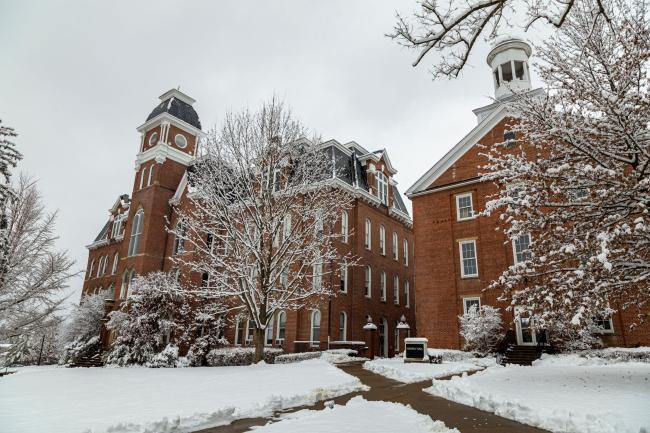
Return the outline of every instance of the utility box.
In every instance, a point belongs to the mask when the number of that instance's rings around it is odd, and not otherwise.
[[[405,338],[404,343],[405,344],[404,357],[403,355],[404,362],[429,362],[429,357],[427,352],[428,342],[428,338]]]

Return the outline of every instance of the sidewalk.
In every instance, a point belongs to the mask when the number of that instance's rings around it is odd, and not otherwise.
[[[441,420],[449,427],[455,427],[462,433],[549,433],[543,430],[522,424],[467,406],[459,404],[421,392],[423,388],[430,386],[430,380],[411,384],[404,384],[386,378],[364,369],[360,363],[338,366],[344,371],[359,378],[366,385],[370,387],[370,391],[348,394],[334,399],[336,404],[344,404],[353,397],[361,394],[366,400],[387,401],[407,404],[420,413],[429,415],[433,420]],[[271,420],[267,418],[240,419],[229,425],[202,430],[194,433],[237,433],[249,431],[250,427],[267,424]],[[308,409],[320,410],[325,407],[322,401]],[[298,407],[286,412],[292,412],[306,408]],[[395,432],[399,431],[398,425]]]

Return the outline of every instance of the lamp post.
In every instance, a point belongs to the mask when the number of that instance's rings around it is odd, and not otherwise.
[[[375,349],[375,333],[378,327],[373,323],[371,315],[367,315],[367,323],[363,327],[367,334],[367,344],[369,348],[369,359],[374,359]]]
[[[403,333],[407,334],[410,329],[410,327],[406,321],[406,318],[404,314],[400,317],[400,321],[397,326],[397,327],[399,334],[399,342],[398,353],[401,352],[402,341],[404,341],[405,336],[401,335]]]

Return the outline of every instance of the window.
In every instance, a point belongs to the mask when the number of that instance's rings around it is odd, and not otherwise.
[[[460,241],[459,243],[461,262],[461,277],[478,277],[476,250],[476,240],[470,240],[468,241]]]
[[[143,209],[139,209],[134,216],[131,235],[128,251],[128,256],[139,254],[139,250],[140,242],[143,230],[143,225],[144,213]]]
[[[347,316],[345,312],[341,312],[340,314],[339,321],[339,340],[342,341],[347,341]]]
[[[184,253],[185,232],[186,232],[185,224],[183,220],[177,222],[175,230],[175,235],[173,247],[173,255],[179,255]]]
[[[381,256],[386,254],[385,229],[383,225],[380,225],[379,234],[379,248]]]
[[[364,244],[366,249],[370,250],[371,248],[371,234],[372,224],[370,219],[366,217],[365,224],[365,231]]]
[[[502,74],[502,78],[504,82],[507,82],[512,81],[513,77],[512,66],[510,62],[506,62],[508,63],[503,63],[501,66]]]
[[[288,269],[287,271],[286,269],[282,271],[280,277],[280,284],[282,288],[288,288],[289,284],[289,278]]]
[[[102,275],[105,275],[106,273],[109,258],[108,254],[104,256],[104,261],[102,267]]]
[[[291,214],[287,214],[284,218],[283,227],[283,232],[284,238],[285,240],[291,236],[292,224],[291,218]]]
[[[383,172],[379,171],[375,174],[377,193],[380,200],[383,204],[388,205],[388,182],[386,177]]]
[[[494,75],[497,88],[499,85],[500,87],[500,82],[498,69],[494,71]]]
[[[403,249],[404,265],[407,266],[409,265],[409,252],[408,241],[405,239],[404,238],[403,245]]]
[[[524,62],[522,61],[514,61],[514,67],[515,77],[520,80],[524,80]]]
[[[318,262],[320,263],[316,263],[313,265],[312,276],[312,283],[313,289],[317,290],[321,290],[320,289],[322,285],[322,263]]]
[[[320,236],[319,237],[323,235],[324,227],[323,216],[321,210],[316,211],[315,220],[315,230],[316,236]]]
[[[180,148],[185,148],[187,145],[187,141],[186,137],[182,134],[176,134],[175,138],[174,140],[176,145]]]
[[[365,267],[364,276],[364,280],[365,296],[369,298],[371,297],[371,293],[372,273],[370,265]]]
[[[594,320],[594,324],[599,328],[599,332],[602,333],[607,334],[614,333],[613,324],[611,317],[599,316],[597,316]]]
[[[247,345],[248,345],[252,344],[254,336],[254,325],[253,321],[249,320],[247,322],[246,335],[246,339],[245,341]]]
[[[96,272],[96,277],[100,277],[102,274],[102,269],[104,261],[104,257],[103,256],[99,258],[98,266]]]
[[[112,232],[112,236],[115,238],[122,235],[124,227],[123,226],[124,219],[124,215],[118,214],[115,218],[113,222]]]
[[[125,299],[128,293],[129,287],[135,275],[135,271],[133,270],[129,270],[127,269],[124,273],[123,275],[122,282],[120,290],[120,299]]]
[[[285,337],[286,323],[286,314],[284,311],[280,311],[277,317],[278,326],[277,327],[277,343],[281,345],[284,341]]]
[[[508,149],[516,144],[516,133],[513,131],[505,131],[504,134],[503,139],[505,144]]]
[[[201,287],[203,287],[205,288],[210,286],[210,274],[206,272],[203,272],[201,278]]]
[[[119,254],[117,251],[114,255],[112,267],[111,274],[116,274],[117,272],[119,261]]]
[[[272,188],[273,192],[277,192],[281,190],[282,174],[281,169],[277,168],[273,170]]]
[[[146,186],[144,182],[145,177],[146,173],[146,168],[143,168],[141,172],[140,178],[139,189],[143,189]]]
[[[515,264],[521,263],[531,259],[530,246],[530,236],[527,234],[516,237],[512,242],[513,244],[513,253]]]
[[[265,332],[265,344],[268,345],[272,345],[273,343],[273,329],[274,321],[273,317],[271,317],[267,325]]]
[[[242,321],[239,317],[237,317],[235,325],[235,341],[234,343],[239,346],[242,342],[243,338],[242,334],[243,330]]]
[[[380,275],[380,297],[381,301],[386,301],[386,274],[383,270]]]
[[[321,314],[319,310],[313,310],[311,318],[311,331],[310,340],[312,346],[320,346],[320,326]]]
[[[343,293],[347,293],[348,289],[348,268],[347,263],[344,259],[340,266],[340,291]]]
[[[342,211],[341,218],[341,228],[342,242],[348,243],[348,240],[349,224],[348,215],[347,211]]]
[[[151,186],[152,185],[154,169],[154,164],[152,164],[149,169],[148,177],[147,186]]]
[[[394,275],[394,304],[397,305],[399,304],[399,294],[400,288],[399,281],[399,277],[398,275]]]
[[[398,260],[398,236],[396,232],[394,232],[392,238],[392,255],[394,260]]]
[[[474,218],[474,213],[472,201],[472,193],[470,192],[456,195],[457,220],[461,221]]]
[[[463,298],[463,308],[464,314],[467,314],[474,305],[478,311],[481,305],[480,301],[480,297],[465,297],[467,298]]]
[[[404,284],[404,288],[405,306],[406,308],[410,308],[410,286],[409,281],[405,281]]]
[[[152,146],[156,145],[158,140],[158,134],[157,132],[153,132],[150,137],[148,143],[149,141],[149,145]]]
[[[87,275],[88,279],[92,278],[93,271],[94,265],[94,259],[92,259],[90,265],[89,270]]]

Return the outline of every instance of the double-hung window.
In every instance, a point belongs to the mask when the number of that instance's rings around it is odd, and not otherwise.
[[[386,250],[385,227],[382,225],[380,225],[379,234],[379,250],[381,255],[385,255],[386,254]]]
[[[477,310],[480,309],[481,304],[480,301],[480,297],[467,297],[463,298],[463,306],[464,314],[467,314],[474,306]]]
[[[366,266],[364,272],[364,278],[365,296],[369,298],[371,297],[372,293],[371,294],[372,275],[372,271],[370,266]]]
[[[340,291],[343,293],[347,293],[348,289],[348,267],[347,263],[344,259],[341,263],[340,268]]]
[[[341,237],[342,242],[347,243],[348,241],[349,225],[348,212],[344,210],[341,215]]]
[[[386,274],[383,270],[380,275],[380,297],[381,301],[386,301]]]
[[[375,175],[376,182],[377,194],[382,204],[388,205],[388,182],[386,177],[383,172],[377,171]]]
[[[141,237],[143,232],[144,218],[144,211],[141,209],[139,209],[134,216],[131,235],[128,251],[128,256],[139,254],[140,248]]]
[[[370,250],[371,248],[371,238],[372,224],[370,219],[366,217],[365,224],[365,230],[364,245],[366,249]]]
[[[472,198],[472,192],[466,193],[455,195],[456,199],[457,220],[460,221],[466,220],[474,218],[474,212]]]
[[[461,277],[465,278],[478,276],[478,271],[476,247],[476,240],[467,240],[465,241],[460,241],[459,244],[460,257],[461,273]]]
[[[399,277],[398,275],[394,275],[394,304],[397,305],[399,304],[399,294],[400,288],[399,281]]]
[[[513,247],[513,253],[515,264],[521,263],[530,260],[531,256],[530,249],[530,234],[525,234],[517,237],[512,241]]]
[[[399,260],[398,253],[398,236],[397,232],[394,232],[392,238],[392,255],[394,260]]]

